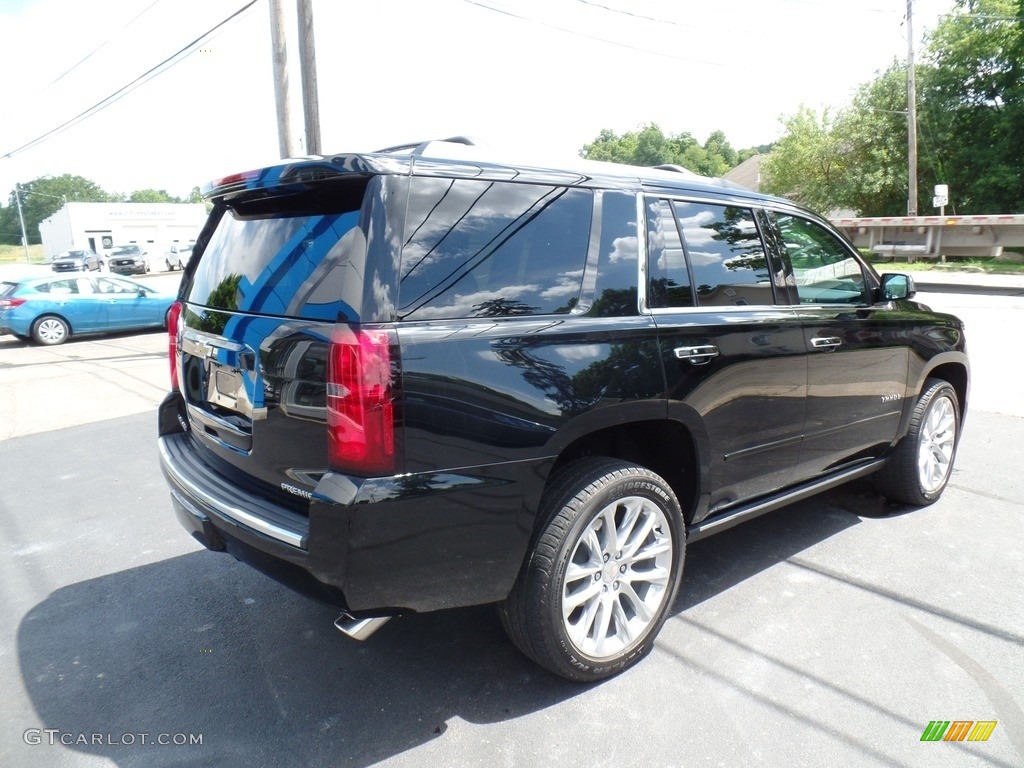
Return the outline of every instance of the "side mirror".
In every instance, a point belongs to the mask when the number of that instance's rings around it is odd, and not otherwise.
[[[896,300],[913,298],[916,293],[916,289],[913,278],[908,275],[896,273],[886,273],[881,276],[881,291],[882,297],[886,300]]]

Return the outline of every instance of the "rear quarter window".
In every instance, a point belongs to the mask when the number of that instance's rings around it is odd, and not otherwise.
[[[399,286],[400,317],[406,321],[474,317],[498,317],[570,313],[577,305],[586,263],[593,206],[592,191],[534,184],[414,177],[411,181]]]

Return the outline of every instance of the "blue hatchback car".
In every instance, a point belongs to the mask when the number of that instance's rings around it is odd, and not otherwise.
[[[177,296],[159,292],[137,281],[113,275],[82,274],[74,276],[31,277],[0,282],[0,334],[9,333],[22,338],[31,338],[40,344],[49,345],[61,344],[73,335],[116,332],[137,329],[165,327],[169,310]]]

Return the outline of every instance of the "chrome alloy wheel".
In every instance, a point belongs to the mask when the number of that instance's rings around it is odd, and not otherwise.
[[[565,631],[576,650],[594,660],[607,659],[626,652],[646,637],[648,627],[658,618],[659,611],[668,594],[673,555],[673,544],[668,521],[662,508],[647,497],[629,496],[617,500],[600,511],[584,529],[575,545],[565,573],[562,590],[562,613]]]
[[[943,486],[951,469],[955,447],[957,423],[955,406],[948,396],[941,396],[933,401],[920,428],[918,444],[918,477],[923,491],[927,494],[933,493]]]

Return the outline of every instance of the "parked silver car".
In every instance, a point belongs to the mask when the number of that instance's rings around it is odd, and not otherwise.
[[[68,250],[59,254],[53,259],[51,266],[54,272],[87,271],[98,271],[102,268],[99,256],[92,250]]]

